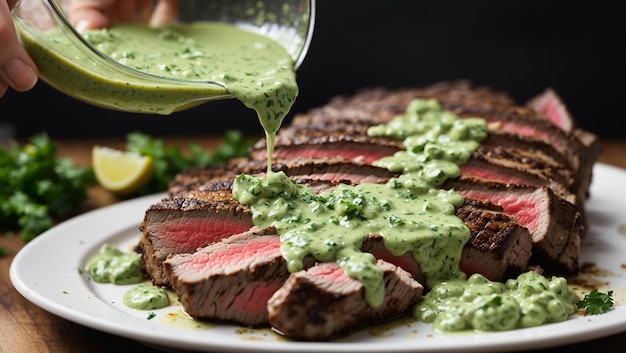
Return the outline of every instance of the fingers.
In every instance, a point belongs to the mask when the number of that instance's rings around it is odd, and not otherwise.
[[[68,13],[70,20],[79,32],[82,32],[88,29],[94,29],[108,27],[113,21],[117,20],[116,12],[113,6],[116,2],[116,0],[71,0]],[[129,0],[126,0],[121,3],[127,2]]]
[[[38,70],[35,64],[26,51],[19,42],[12,19],[8,2],[0,0],[0,43],[3,43],[0,47],[0,97],[4,96],[9,86],[17,91],[21,92],[29,90],[37,83],[38,77]]]
[[[179,5],[179,0],[159,0],[155,8],[154,12],[150,21],[150,25],[155,26],[167,25],[176,21],[178,17]]]
[[[147,23],[151,21],[151,17],[160,23],[171,23],[176,19],[178,11],[178,0],[160,0],[153,14],[152,8],[153,4],[153,0],[71,0],[69,8],[69,18],[79,32],[82,32],[88,29],[95,29],[107,27],[116,22],[138,22]]]

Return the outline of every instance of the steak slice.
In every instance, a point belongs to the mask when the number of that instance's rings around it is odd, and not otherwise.
[[[361,282],[350,277],[334,262],[319,263],[309,269],[296,272],[290,275],[285,284],[269,299],[267,307],[270,325],[286,337],[297,340],[312,341],[325,340],[356,329],[367,323],[382,320],[387,320],[407,313],[422,298],[423,286],[411,277],[409,273],[401,268],[379,259],[377,265],[383,269],[385,291],[383,304],[372,308],[365,300],[364,288]]]
[[[586,188],[586,194],[583,196],[588,196],[588,186],[590,185],[592,177],[592,167],[599,156],[601,149],[600,142],[598,136],[588,131],[579,128],[576,122],[560,97],[553,88],[547,88],[545,91],[535,96],[526,103],[526,106],[548,119],[562,130],[572,135],[577,139],[585,146],[586,152],[583,156],[582,165],[586,166],[581,173],[576,187]]]
[[[303,132],[301,138],[284,138],[279,134],[276,138],[273,154],[273,158],[282,159],[315,158],[329,158],[340,157],[344,159],[361,161],[370,164],[374,161],[383,157],[391,155],[397,151],[404,149],[403,144],[399,141],[383,137],[370,137],[366,135],[357,135],[350,133],[327,131],[308,130]],[[262,140],[250,149],[250,159],[267,160],[266,142]]]
[[[267,300],[285,281],[289,275],[281,250],[280,239],[272,228],[236,234],[191,253],[181,253],[169,256],[163,263],[163,271],[186,312],[195,319],[226,321],[249,326],[263,326],[268,324],[266,309]],[[385,249],[380,236],[370,236],[364,242],[364,250],[371,250],[376,257],[380,256],[407,267],[409,276],[414,275],[418,278],[424,278],[417,263],[411,255],[395,257]],[[304,262],[304,269],[312,266],[315,258],[308,256]]]
[[[460,269],[469,276],[475,273],[480,273],[489,280],[503,282],[507,279],[516,277],[527,270],[532,253],[533,240],[528,229],[515,222],[511,216],[501,212],[502,208],[487,201],[470,199],[466,199],[463,206],[456,210],[456,214],[470,230],[471,236],[463,249],[460,264]]]
[[[529,186],[486,181],[465,177],[447,180],[442,187],[453,190],[466,198],[481,199],[488,200],[501,206],[504,213],[513,216],[518,223],[528,229],[532,237],[533,243],[531,260],[529,265],[537,265],[549,271],[562,274],[576,274],[579,270],[578,256],[580,251],[576,248],[567,248],[576,244],[583,235],[584,228],[582,224],[581,216],[577,206],[559,197],[548,187],[533,188]],[[565,253],[571,256],[561,256]],[[570,236],[575,238],[570,240]]]
[[[185,311],[194,319],[225,321],[250,326],[265,326],[268,322],[266,305],[269,298],[277,289],[281,287],[289,275],[281,250],[279,237],[266,231],[248,232],[231,236],[192,253],[178,254],[169,257],[163,264],[164,270]]]
[[[545,141],[505,131],[495,130],[490,130],[486,138],[481,143],[479,149],[487,151],[498,149],[503,149],[507,151],[515,151],[520,154],[525,154],[538,161],[542,161],[550,166],[572,171],[573,169],[568,158],[561,152],[556,149]]]
[[[337,157],[331,158],[312,158],[274,159],[272,165],[273,172],[282,171],[292,179],[299,183],[319,187],[327,181],[330,186],[334,183],[343,182],[355,184],[362,183],[385,183],[391,178],[399,175],[389,171],[385,168],[378,167],[358,161]],[[171,195],[180,194],[193,190],[211,190],[232,184],[235,176],[242,173],[254,175],[265,175],[267,168],[267,162],[259,160],[237,160],[226,165],[217,167],[195,168],[180,172],[175,177],[169,184],[168,190]],[[223,186],[218,185],[223,182]]]
[[[556,126],[567,133],[571,133],[577,126],[576,122],[572,117],[567,108],[559,96],[553,88],[549,87],[542,92],[529,100],[525,105],[535,111],[542,114],[546,117]]]
[[[350,96],[335,96],[326,104],[320,107],[309,110],[306,114],[299,114],[294,117],[290,125],[296,127],[310,127],[319,128],[335,122],[344,125],[349,125],[359,122],[363,122],[370,126],[388,122],[396,116],[405,112],[406,108],[413,99],[419,98],[428,99],[432,98],[444,102],[462,102],[466,104],[473,104],[477,103],[499,105],[511,105],[515,102],[507,93],[490,87],[482,86],[477,86],[468,80],[450,80],[436,83],[426,87],[417,87],[394,89],[383,87],[373,87],[365,88]]]
[[[231,189],[207,192],[196,191],[174,197],[166,198],[150,206],[146,211],[140,227],[142,234],[138,246],[138,251],[142,254],[144,269],[155,285],[162,286],[168,286],[169,282],[163,271],[162,264],[168,255],[192,252],[199,248],[220,240],[231,235],[250,230],[253,226],[249,208],[241,205],[232,197]]]
[[[514,184],[526,185],[536,187],[548,187],[561,197],[573,203],[580,204],[578,196],[570,192],[568,186],[552,178],[554,174],[550,168],[542,169],[540,165],[535,164],[527,160],[523,162],[505,158],[478,150],[472,154],[471,158],[465,163],[460,166],[461,175],[467,177],[479,178],[488,181],[493,181]]]

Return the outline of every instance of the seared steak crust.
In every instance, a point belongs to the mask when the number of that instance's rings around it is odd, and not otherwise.
[[[181,196],[164,198],[159,202],[152,205],[147,209],[140,227],[142,234],[138,246],[143,258],[144,269],[155,285],[164,286],[169,285],[168,278],[164,275],[162,265],[167,256],[172,254],[192,252],[198,248],[220,240],[231,235],[252,229],[253,225],[249,208],[243,206],[233,199],[231,189],[209,192],[193,191]]]
[[[520,225],[512,219],[512,217],[501,212],[478,209],[476,200],[466,200],[465,205],[457,210],[456,214],[470,230],[471,236],[463,250],[460,265],[461,270],[467,274],[479,273],[493,281],[502,281],[514,277],[527,270],[532,252],[532,238],[527,228]]]
[[[466,177],[446,181],[442,187],[453,190],[466,198],[486,199],[502,207],[504,213],[511,215],[520,224],[529,230],[533,241],[532,256],[529,265],[538,266],[558,274],[573,274],[579,271],[578,257],[579,253],[579,242],[584,232],[581,215],[577,206],[559,197],[549,188],[544,186],[537,188],[523,185],[488,181]],[[567,252],[570,256],[561,256]]]
[[[373,321],[388,320],[406,313],[420,300],[423,289],[422,285],[413,279],[409,273],[401,268],[379,259],[377,265],[383,269],[385,291],[384,302],[375,308],[366,303],[363,283],[351,278],[334,262],[320,263],[308,269],[291,274],[284,285],[269,299],[267,307],[270,325],[285,336],[293,339],[310,341],[315,340],[325,340],[353,330]]]

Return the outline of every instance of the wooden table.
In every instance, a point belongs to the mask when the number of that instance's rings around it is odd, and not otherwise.
[[[25,299],[13,288],[9,278],[9,266],[15,255],[24,245],[19,237],[0,233],[0,248],[8,249],[9,255],[0,258],[0,353],[22,353],[48,352],[71,353],[127,352],[141,353],[158,351],[129,339],[112,335],[88,328],[48,313]],[[70,140],[56,141],[60,156],[69,158],[79,165],[89,165],[92,145],[100,145],[123,148],[125,144],[124,139],[90,139],[88,140]],[[626,332],[577,344],[536,351],[541,352],[597,351],[602,352],[626,352]],[[626,169],[626,139],[602,140],[603,149],[599,161]],[[90,191],[87,209],[93,209],[121,201],[99,188],[95,187]],[[199,143],[206,148],[213,148],[218,139],[204,136],[164,138],[165,143],[184,147],[189,140]]]

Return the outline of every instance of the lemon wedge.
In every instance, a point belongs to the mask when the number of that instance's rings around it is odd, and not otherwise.
[[[119,195],[129,195],[136,191],[150,180],[154,172],[152,160],[151,156],[143,156],[137,153],[128,151],[122,151],[108,147],[98,146],[94,146],[92,150],[92,164],[95,176],[99,184],[105,189]]]

